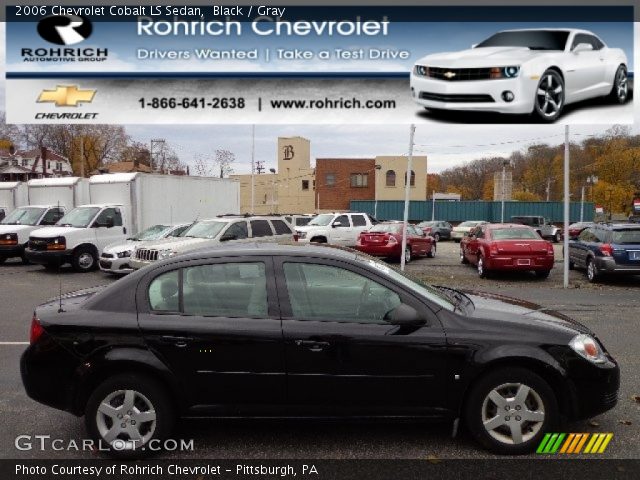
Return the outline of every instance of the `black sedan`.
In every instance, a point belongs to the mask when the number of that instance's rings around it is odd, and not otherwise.
[[[102,448],[112,448],[113,454],[134,455],[148,442],[168,436],[177,417],[190,415],[237,416],[417,417],[455,421],[461,418],[481,445],[497,453],[520,454],[536,448],[545,432],[554,431],[561,417],[575,419],[591,417],[615,407],[620,373],[616,362],[592,332],[576,321],[538,306],[509,298],[425,285],[368,256],[349,250],[323,246],[247,244],[195,252],[158,262],[104,288],[77,292],[37,307],[32,321],[30,345],[21,358],[22,381],[31,399],[85,418],[87,431]]]

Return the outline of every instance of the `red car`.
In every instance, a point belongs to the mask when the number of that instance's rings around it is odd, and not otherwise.
[[[471,263],[477,265],[478,275],[482,278],[487,277],[493,271],[534,271],[539,278],[547,278],[554,264],[554,252],[552,243],[543,239],[533,228],[518,224],[484,224],[472,230],[461,241],[460,259],[462,263]]]
[[[360,233],[356,246],[358,250],[373,256],[392,258],[398,259],[401,258],[403,222],[381,222],[372,227],[370,230]],[[436,255],[436,243],[433,237],[427,235],[413,225],[407,225],[407,243],[405,253],[405,262],[409,262],[415,256],[426,256],[432,258]]]

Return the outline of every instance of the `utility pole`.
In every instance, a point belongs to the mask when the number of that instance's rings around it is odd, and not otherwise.
[[[255,123],[252,126],[252,137],[251,160],[251,211],[250,209],[251,214],[254,214],[255,204],[255,184],[254,180],[255,168]]]
[[[550,192],[551,182],[551,178],[548,178],[547,180],[546,193],[546,201],[549,202],[550,200]]]
[[[563,228],[564,232],[563,247],[563,285],[565,289],[569,287],[569,223],[570,219],[569,214],[570,203],[569,180],[570,182],[569,172],[570,164],[569,141],[569,126],[565,124],[564,167],[564,224]]]
[[[401,248],[401,270],[404,271],[406,262],[405,255],[407,240],[407,231],[410,197],[410,186],[412,167],[412,160],[414,144],[415,124],[410,124],[410,135],[409,142],[408,161],[407,170],[405,176],[405,197],[403,221],[402,250]]]

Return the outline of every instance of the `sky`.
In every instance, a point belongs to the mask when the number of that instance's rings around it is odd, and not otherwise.
[[[515,150],[525,149],[528,144],[539,142],[562,143],[563,127],[559,125],[444,125],[422,125],[417,127],[415,139],[415,153],[429,156],[428,168],[430,173],[437,173],[448,168],[485,156],[506,155]],[[276,166],[277,136],[303,136],[311,141],[312,162],[319,157],[372,157],[376,155],[402,155],[408,153],[409,125],[256,125],[255,160],[263,161],[267,169]],[[125,128],[133,139],[147,144],[151,138],[164,138],[176,151],[184,162],[193,166],[197,157],[211,158],[212,152],[219,148],[232,151],[236,157],[234,168],[235,173],[249,173],[251,161],[251,125],[246,125],[130,125]],[[589,135],[603,134],[611,125],[582,125],[571,127],[572,139],[578,141]],[[4,80],[5,51],[0,47],[0,106],[5,104]],[[5,24],[0,22],[0,39],[5,37]],[[632,127],[633,133],[640,133],[639,123]],[[636,22],[635,34],[638,39],[639,28]],[[640,116],[636,105],[636,119]]]

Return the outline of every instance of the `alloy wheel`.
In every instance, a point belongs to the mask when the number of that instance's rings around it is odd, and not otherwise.
[[[482,277],[485,275],[484,264],[483,258],[481,255],[478,259],[477,267],[477,271],[479,276]]]
[[[100,435],[103,440],[115,449],[124,451],[138,449],[152,438],[156,427],[156,411],[150,400],[139,392],[131,389],[127,390],[118,390],[111,393],[101,401],[96,413],[96,424]]]
[[[559,115],[564,103],[564,89],[562,83],[558,77],[552,73],[546,72],[539,84],[536,94],[536,103],[537,109],[540,115],[547,119],[551,119]]]
[[[83,269],[91,269],[94,263],[94,259],[92,254],[87,252],[80,254],[78,258],[78,265]]]
[[[405,263],[409,263],[411,260],[411,249],[408,247],[406,247],[405,252]]]
[[[545,418],[545,407],[539,394],[532,388],[522,383],[505,383],[491,390],[485,398],[481,409],[483,426],[489,435],[502,444],[516,445],[524,443],[532,439],[542,428]]]
[[[593,282],[597,276],[597,272],[596,268],[595,263],[593,260],[589,260],[587,264],[587,277],[590,282]]]
[[[615,84],[616,94],[621,104],[626,100],[628,94],[627,71],[623,68],[619,68],[616,77]]]

